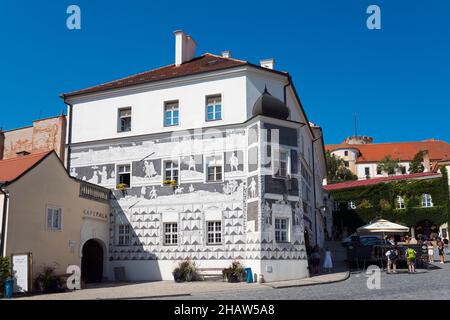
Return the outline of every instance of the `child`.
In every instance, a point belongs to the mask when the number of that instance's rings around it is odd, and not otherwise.
[[[324,267],[325,272],[331,272],[331,270],[333,267],[331,251],[330,252],[329,248],[326,248],[325,251],[325,255],[323,269]]]
[[[433,263],[434,261],[434,250],[433,243],[430,241],[428,241],[428,253],[429,263]]]
[[[407,248],[406,253],[406,258],[408,266],[408,273],[411,273],[409,274],[415,273],[415,266],[416,252],[415,250],[411,248]]]

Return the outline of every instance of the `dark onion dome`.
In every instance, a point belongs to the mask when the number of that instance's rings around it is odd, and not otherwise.
[[[286,120],[289,116],[290,112],[287,106],[280,100],[272,96],[267,90],[266,87],[263,93],[257,100],[254,105],[252,112],[253,116],[257,116],[260,115],[275,118]]]

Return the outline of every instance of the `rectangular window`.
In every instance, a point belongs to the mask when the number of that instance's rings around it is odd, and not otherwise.
[[[398,204],[398,208],[401,209],[405,209],[405,205],[404,198],[402,196],[398,196],[397,200]]]
[[[177,245],[178,241],[178,232],[177,223],[168,223],[164,224],[164,244],[167,245]]]
[[[365,167],[365,174],[366,178],[368,176],[370,176],[370,167]]]
[[[165,161],[164,164],[164,180],[167,181],[176,181],[178,184],[179,176],[179,164],[177,160],[171,160],[169,161]]]
[[[130,188],[131,186],[131,166],[129,165],[118,165],[117,168],[117,184],[122,184],[126,186],[126,188]]]
[[[404,166],[400,166],[400,171],[402,175],[406,174],[406,167]]]
[[[50,230],[61,230],[62,228],[62,209],[60,208],[47,208],[47,229]]]
[[[165,103],[164,111],[165,115],[165,122],[164,122],[166,127],[174,126],[178,126],[179,124],[179,105],[178,101],[174,101],[176,102],[169,102]]]
[[[210,157],[206,157],[206,163],[207,171],[206,169],[207,179],[205,179],[209,182],[222,181],[223,175],[223,156],[208,156]]]
[[[432,198],[430,194],[423,194],[422,199],[422,207],[433,207],[433,205]]]
[[[218,96],[213,96],[207,97],[206,106],[206,120],[208,121],[212,121],[221,120],[222,118],[222,102],[221,95],[216,95]]]
[[[276,152],[275,150],[274,155],[274,176],[279,177],[287,177],[288,175],[288,170],[289,152],[280,150],[281,151]]]
[[[126,132],[131,131],[131,107],[127,108],[123,108],[118,110],[118,132]]]
[[[381,175],[382,173],[382,171],[380,167],[377,167],[377,175]]]
[[[211,222],[207,222],[207,237],[208,244],[221,244],[222,240],[222,233],[221,222],[219,221],[213,221]]]
[[[344,156],[348,156],[348,151],[344,151]]]
[[[276,242],[288,242],[288,219],[282,219],[276,218],[275,221],[275,238]]]
[[[349,166],[349,161],[344,161],[344,164],[347,169]]]
[[[120,246],[126,246],[130,245],[131,241],[130,232],[130,225],[128,224],[122,224],[118,226],[118,240],[117,244]]]

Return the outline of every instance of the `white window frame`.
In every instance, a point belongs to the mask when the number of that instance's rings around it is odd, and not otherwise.
[[[117,131],[118,133],[122,133],[131,132],[132,130],[133,109],[131,106],[130,106],[126,107],[124,107],[118,108],[117,115]],[[126,110],[130,110],[130,114],[129,119],[130,117],[130,129],[128,130],[122,130],[122,128],[121,119],[125,117],[121,117],[121,111],[125,111]]]
[[[289,243],[290,241],[290,219],[285,217],[275,217],[274,222],[275,242],[280,243]],[[282,222],[283,220],[285,223],[285,228],[280,228],[277,224],[278,221]],[[285,235],[285,239],[284,240],[280,239],[277,240],[277,235],[279,232],[281,236],[283,234]]]
[[[213,221],[206,221],[206,241],[207,245],[221,245],[223,242],[223,225],[222,221],[215,220]],[[218,241],[217,240],[217,235],[220,235],[220,242]],[[212,235],[213,241],[210,241],[210,235]],[[210,224],[212,224],[212,230],[210,230]],[[220,230],[218,230],[218,225],[220,226]]]
[[[286,179],[290,177],[291,175],[291,150],[286,148],[279,147],[277,148],[273,148],[272,151],[272,177],[275,178],[282,179]],[[286,153],[286,174],[285,176],[279,175],[276,174],[276,163],[281,163],[280,157],[282,153]]]
[[[422,207],[427,208],[433,207],[434,206],[433,203],[431,194],[423,194],[422,197]]]
[[[118,224],[117,227],[117,240],[116,245],[122,247],[130,246],[131,244],[131,225],[127,223],[125,224]],[[122,244],[121,242],[122,239]]]
[[[204,168],[205,177],[204,180],[205,183],[212,183],[223,182],[224,180],[224,173],[225,161],[224,156],[221,152],[221,154],[216,154],[212,153],[214,154],[208,154],[203,156]],[[219,180],[209,180],[208,178],[209,174],[208,170],[210,166],[208,164],[208,158],[210,158],[213,157],[215,158],[218,157],[220,158],[219,163],[221,160],[221,179]],[[219,167],[218,165],[214,165],[215,168]],[[215,175],[217,175],[217,172],[215,172]],[[217,159],[214,161],[217,162]]]
[[[176,162],[178,165],[178,175],[177,184],[180,185],[181,171],[181,159],[179,158],[169,158],[167,159],[163,159],[161,160],[162,176],[162,185],[164,185],[164,181],[168,180],[170,179],[166,179],[166,169],[165,164],[168,162]],[[172,166],[171,171],[171,175],[172,175],[171,179],[172,181],[174,168]]]
[[[179,236],[178,231],[179,230],[177,222],[165,222],[164,224],[163,222],[164,245],[167,246],[174,246],[178,245]],[[167,236],[169,237],[169,241],[167,241]],[[167,230],[167,227],[169,227],[169,230]]]
[[[213,94],[205,97],[205,121],[207,122],[218,121],[223,120],[223,95],[221,94]],[[218,105],[217,101],[215,100],[213,104],[210,104],[208,100],[211,99],[217,99],[215,98],[220,98],[220,118],[216,118],[216,113],[217,113],[216,109]],[[213,119],[208,119],[208,114],[209,114],[208,110],[209,106],[212,106],[213,110]]]
[[[164,127],[174,127],[179,126],[180,122],[180,112],[179,101],[177,100],[173,100],[171,101],[166,101],[164,104],[164,117],[163,121],[164,123]],[[178,121],[175,125],[174,122],[174,112],[178,110],[178,118],[177,116]],[[171,115],[170,120],[170,124],[167,123],[167,112],[170,112]]]
[[[120,178],[119,167],[128,166],[130,167],[130,173],[129,171],[130,177],[130,184],[127,188],[127,189],[131,189],[133,184],[132,180],[132,176],[133,168],[132,163],[119,163],[121,164],[116,164],[115,170],[116,182],[116,188],[117,190],[117,185],[121,184],[120,183]]]
[[[63,212],[62,207],[53,205],[48,205],[46,206],[45,217],[45,222],[46,230],[51,231],[62,231],[63,223],[62,225]],[[57,216],[59,213],[59,218],[58,222],[59,222],[58,226],[54,227],[55,219],[55,211],[58,211],[56,212]],[[53,211],[52,212],[51,222],[49,226],[49,210]]]
[[[406,209],[404,198],[402,196],[398,195],[397,198],[398,209]]]

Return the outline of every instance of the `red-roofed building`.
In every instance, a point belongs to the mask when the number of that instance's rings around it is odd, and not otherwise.
[[[399,161],[399,168],[394,175],[404,175],[409,173],[410,163],[418,152],[424,152],[424,159],[423,164],[425,169],[424,172],[430,172],[437,169],[436,164],[444,159],[450,158],[450,144],[444,141],[432,139],[422,141],[414,142],[378,143],[373,143],[372,137],[350,137],[340,144],[326,145],[326,150],[337,156],[345,161],[346,165],[360,180],[370,178],[374,178],[388,176],[388,173],[382,171],[378,168],[377,164],[387,156],[389,156],[393,159]]]
[[[82,276],[87,281],[101,281],[108,262],[109,224],[110,205],[109,200],[110,190],[70,177],[56,152],[52,151],[20,156],[12,159],[0,160],[0,256],[7,257],[18,254],[30,253],[32,257],[32,274],[35,278],[42,272],[45,265],[55,267],[56,274],[66,274],[66,270],[69,265],[75,265],[81,268]],[[24,291],[31,291],[32,278],[24,283]]]

